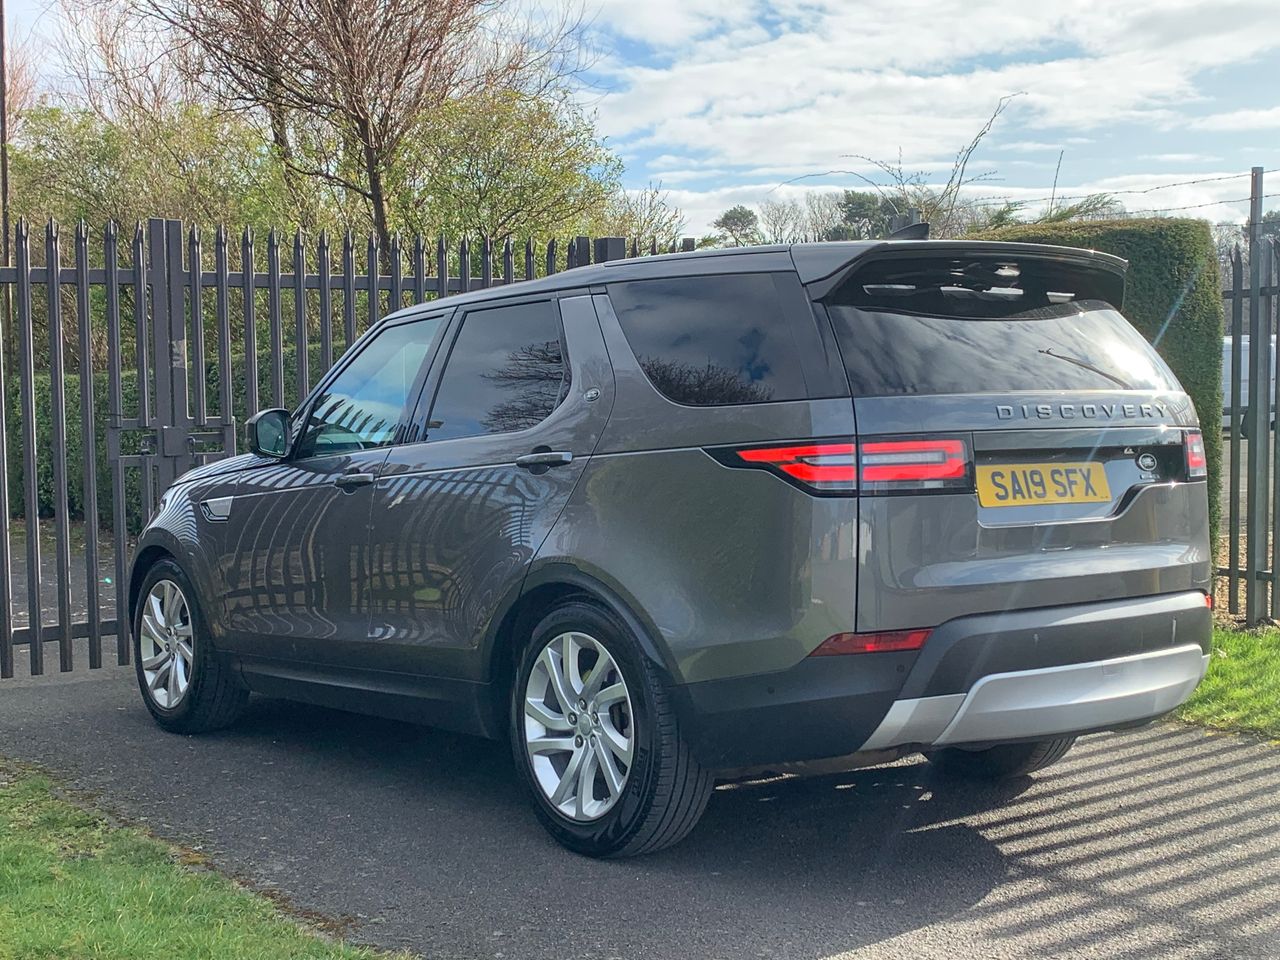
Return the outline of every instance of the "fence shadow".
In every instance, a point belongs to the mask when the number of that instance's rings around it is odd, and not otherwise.
[[[506,745],[306,705],[256,698],[242,724],[214,735],[191,738],[160,733],[138,701],[130,667],[12,681],[0,707],[0,755],[41,763],[94,794],[105,808],[210,855],[215,863],[323,915],[354,917],[357,938],[433,956],[609,956],[708,960],[729,956],[772,956],[816,960],[870,947],[883,956],[943,957],[970,956],[1242,957],[1280,955],[1280,751],[1250,740],[1166,723],[1126,734],[1089,737],[1050,771],[997,787],[940,780],[928,765],[917,761],[829,776],[727,785],[716,790],[701,825],[676,848],[632,861],[593,862],[561,850],[540,828],[520,791]]]
[[[621,955],[705,957],[752,954],[823,958],[884,941],[914,944],[913,930],[943,931],[958,953],[1060,957],[1088,949],[1110,957],[1202,955],[1210,943],[1224,956],[1280,952],[1280,817],[1273,800],[1280,781],[1280,755],[1247,741],[1165,724],[1125,736],[1089,737],[1064,763],[1040,776],[996,786],[941,780],[927,764],[913,761],[839,775],[725,785],[716,790],[703,822],[683,845],[641,860],[599,863],[568,855],[541,834],[520,795],[505,746],[314,708],[261,700],[243,726],[222,736],[227,744],[256,743],[256,751],[303,758],[345,804],[427,812],[425,822],[387,831],[371,850],[360,835],[333,838],[379,862],[388,882],[412,886],[426,875],[449,878],[449,890],[433,889],[422,900],[466,914],[473,890],[487,891],[482,915],[497,930],[511,930],[540,889],[593,889],[592,905],[578,908],[582,929],[606,930]],[[417,949],[448,953],[464,944],[411,934],[413,911],[380,925]],[[536,924],[517,951],[524,956],[556,956]],[[549,920],[565,909],[552,902],[539,908]],[[580,953],[601,945],[585,938]]]

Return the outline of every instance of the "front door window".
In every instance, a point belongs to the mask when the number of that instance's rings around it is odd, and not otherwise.
[[[375,336],[323,391],[312,406],[302,431],[295,457],[302,458],[378,448],[393,443],[407,400],[442,318],[429,317],[390,326]]]

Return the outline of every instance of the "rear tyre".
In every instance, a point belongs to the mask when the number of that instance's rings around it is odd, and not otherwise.
[[[1033,742],[1003,744],[980,750],[969,750],[962,748],[945,748],[926,753],[928,760],[942,773],[960,778],[998,781],[1026,775],[1045,768],[1061,760],[1076,741],[1074,736]]]
[[[517,766],[540,821],[556,840],[574,852],[594,857],[625,857],[653,852],[678,842],[694,827],[704,810],[713,786],[712,776],[701,767],[682,738],[670,697],[662,678],[627,627],[605,609],[587,600],[572,600],[555,609],[537,625],[519,655],[512,691],[510,733]]]
[[[133,652],[136,674],[143,700],[158,725],[170,732],[189,734],[202,733],[229,726],[241,715],[250,694],[228,664],[216,657],[209,640],[209,631],[194,587],[180,566],[168,559],[157,562],[144,578],[133,620]]]

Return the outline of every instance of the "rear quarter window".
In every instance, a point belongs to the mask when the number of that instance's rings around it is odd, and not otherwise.
[[[734,274],[621,282],[608,285],[607,291],[622,329],[638,361],[653,386],[669,400],[686,405],[709,406],[807,399],[809,395],[794,318],[798,302],[810,318],[803,292],[793,274],[784,273]]]

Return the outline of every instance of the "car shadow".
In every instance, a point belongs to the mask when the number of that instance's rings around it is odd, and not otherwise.
[[[585,931],[609,928],[608,941],[624,955],[712,957],[725,955],[727,938],[757,941],[766,952],[819,957],[873,943],[966,911],[990,893],[1009,869],[998,849],[962,819],[1014,799],[1033,782],[1026,778],[1001,785],[951,784],[939,791],[927,764],[911,763],[809,778],[783,777],[718,786],[700,824],[685,842],[652,856],[622,861],[595,861],[564,851],[543,833],[521,792],[506,745],[307,705],[255,698],[247,715],[234,729],[211,738],[289,757],[273,778],[307,763],[325,786],[323,803],[313,793],[303,808],[320,822],[332,823],[330,805],[341,801],[384,821],[376,839],[358,829],[334,835],[327,842],[350,846],[356,863],[377,860],[380,879],[402,890],[426,883],[433,888],[397,895],[398,910],[379,912],[377,928],[361,930],[378,941],[444,955],[466,952],[466,944],[404,934],[425,905],[480,915],[499,933],[520,926],[519,956],[556,956],[567,945],[553,918],[567,908],[584,933],[575,955],[592,955],[604,945]],[[585,885],[594,891],[588,903],[569,908],[546,891],[577,889]],[[540,922],[531,925],[525,913],[530,902],[539,902]],[[665,950],[653,942],[655,929],[673,939]],[[487,900],[479,910],[469,891],[485,889]],[[299,787],[281,783],[273,793],[286,796]],[[388,824],[378,811],[403,811]],[[554,940],[541,944],[543,930],[555,930]]]

